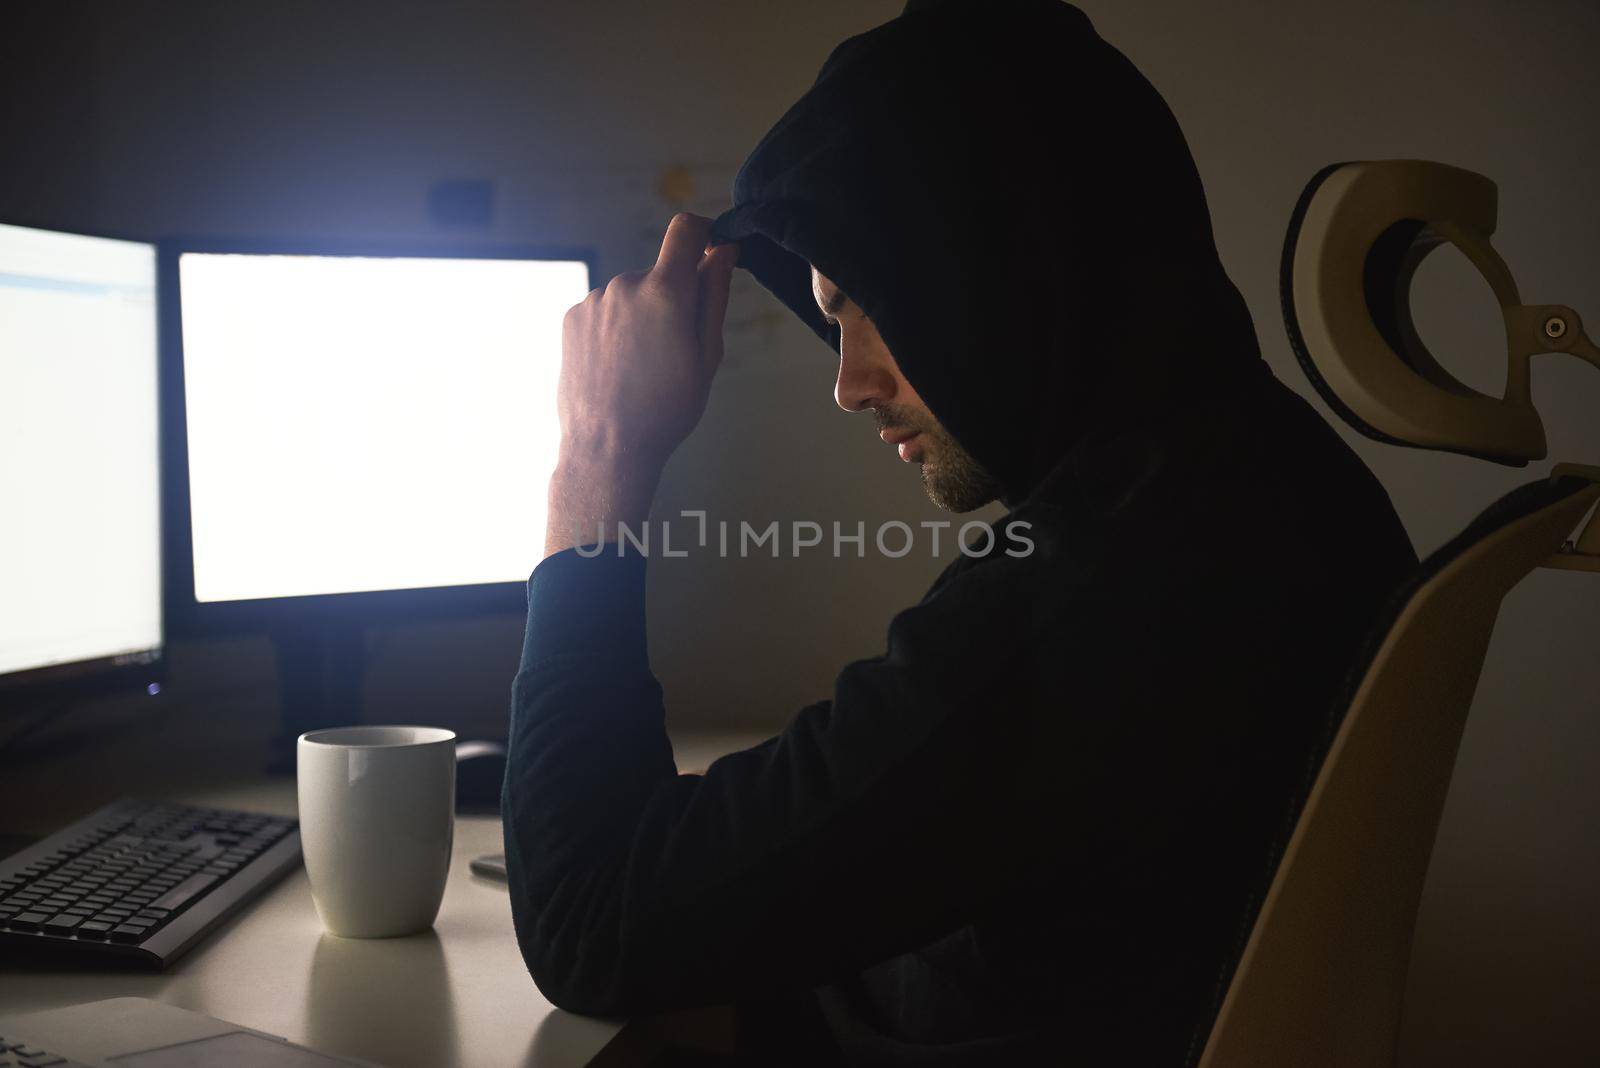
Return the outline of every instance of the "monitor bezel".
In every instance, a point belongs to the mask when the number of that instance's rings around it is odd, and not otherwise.
[[[182,326],[182,296],[178,282],[179,258],[187,253],[466,259],[552,260],[583,262],[591,289],[596,275],[594,251],[583,247],[542,244],[506,244],[457,241],[393,241],[208,238],[180,237],[158,241],[158,316],[161,326],[161,420],[164,612],[168,633],[186,636],[253,631],[309,624],[333,625],[522,613],[526,606],[525,579],[506,582],[209,602],[197,601],[194,588]]]
[[[77,702],[95,697],[119,694],[159,694],[167,682],[165,641],[162,645],[151,649],[47,665],[0,674],[0,717],[37,708]]]
[[[67,236],[86,237],[149,246],[156,255],[158,482],[161,499],[158,509],[158,541],[161,546],[157,563],[161,593],[159,638],[156,647],[0,673],[0,717],[109,695],[159,692],[167,681],[167,648],[170,638],[170,620],[167,593],[167,517],[165,503],[166,456],[161,431],[164,401],[162,376],[164,359],[160,243],[150,236],[108,231],[100,228],[66,227],[54,220],[21,219],[8,215],[0,218],[0,224]]]

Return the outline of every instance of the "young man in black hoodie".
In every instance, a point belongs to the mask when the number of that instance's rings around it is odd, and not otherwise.
[[[843,44],[740,170],[732,209],[717,221],[675,218],[652,271],[618,278],[568,315],[561,391],[562,459],[551,485],[547,557],[532,574],[523,664],[514,684],[504,815],[514,923],[530,971],[551,1002],[578,1012],[626,1015],[718,1002],[759,1008],[766,1042],[807,1062],[982,1064],[1060,1061],[1181,1065],[1197,1058],[1273,867],[1341,711],[1342,680],[1372,616],[1416,560],[1382,488],[1322,420],[1265,369],[1248,312],[1218,261],[1200,180],[1176,122],[1157,93],[1076,9],[1055,0],[913,1],[901,17]],[[943,504],[966,509],[998,497],[1027,529],[1033,551],[958,558],[919,603],[892,618],[883,655],[843,667],[830,699],[802,710],[777,737],[692,775],[677,775],[645,646],[644,557],[632,551],[578,554],[571,534],[644,519],[663,463],[699,418],[721,350],[720,326],[735,257],[839,353],[838,403],[870,411]]]

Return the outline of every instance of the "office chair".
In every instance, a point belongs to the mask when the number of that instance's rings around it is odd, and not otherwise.
[[[1198,1061],[1200,1068],[1386,1068],[1394,1063],[1416,911],[1462,734],[1502,598],[1540,565],[1600,572],[1600,513],[1575,540],[1568,538],[1600,498],[1600,468],[1561,464],[1549,476],[1514,489],[1425,561],[1382,614],[1348,679],[1343,713],[1259,908]],[[1397,444],[1447,450],[1519,467],[1546,454],[1545,431],[1528,393],[1531,355],[1565,351],[1600,366],[1600,355],[1570,307],[1522,304],[1508,269],[1487,241],[1495,225],[1496,187],[1487,177],[1423,160],[1337,163],[1314,175],[1295,207],[1283,253],[1280,293],[1291,343],[1302,367],[1335,412],[1367,436]],[[1426,253],[1444,241],[1455,243],[1487,278],[1502,308],[1509,348],[1506,396],[1485,396],[1454,379],[1422,345],[1407,304],[1411,276]]]

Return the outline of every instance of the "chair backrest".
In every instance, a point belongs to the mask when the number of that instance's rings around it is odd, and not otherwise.
[[[1352,678],[1353,694],[1286,847],[1200,1059],[1200,1068],[1383,1068],[1393,1063],[1416,910],[1465,723],[1502,599],[1527,573],[1551,559],[1600,496],[1600,483],[1581,477],[1558,477],[1525,485],[1503,498],[1421,565],[1415,579],[1395,597]]]

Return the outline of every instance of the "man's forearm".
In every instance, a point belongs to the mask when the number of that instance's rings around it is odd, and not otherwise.
[[[647,519],[662,467],[649,459],[613,456],[603,449],[580,446],[563,441],[560,458],[549,485],[545,558],[573,546],[615,541],[619,525],[625,523],[637,531]]]
[[[615,940],[600,933],[622,908],[622,895],[608,874],[615,858],[625,854],[649,795],[676,775],[665,731],[661,689],[649,670],[645,626],[645,558],[638,554],[602,554],[588,559],[570,552],[553,554],[535,569],[528,585],[528,617],[520,668],[512,687],[507,781],[502,802],[511,911],[525,961],[547,999],[579,1012],[618,1012],[637,985],[666,982],[665,966],[625,964]]]

